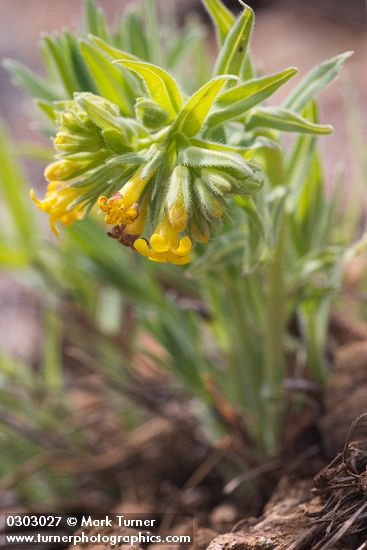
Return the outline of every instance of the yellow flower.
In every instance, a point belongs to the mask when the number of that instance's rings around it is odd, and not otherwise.
[[[133,223],[138,218],[139,212],[139,203],[136,201],[129,205],[121,191],[115,193],[109,198],[103,196],[98,199],[98,205],[101,210],[106,213],[104,220],[106,224],[113,225],[118,225],[122,224],[127,225]]]
[[[56,181],[65,179],[71,176],[86,166],[89,162],[81,161],[76,161],[64,159],[52,163],[47,166],[44,172],[45,178],[49,181]]]
[[[132,223],[127,225],[123,224],[115,225],[108,234],[111,237],[119,241],[123,245],[134,249],[134,242],[139,238],[142,233],[144,229],[148,205],[150,198],[149,194],[146,194],[142,203],[139,209],[139,215],[137,219]]]
[[[141,195],[152,176],[144,178],[141,178],[142,166],[131,179],[123,186],[121,190],[115,193],[109,198],[102,196],[98,199],[98,206],[105,214],[104,222],[110,225],[121,225],[119,224],[130,225],[139,217],[139,205],[138,201]]]
[[[188,213],[184,205],[184,201],[182,195],[180,194],[174,204],[169,208],[168,213],[169,220],[172,226],[177,230],[182,231],[186,229],[188,218]]]
[[[46,194],[43,200],[37,198],[33,189],[31,189],[30,194],[32,199],[40,209],[48,214],[50,219],[50,227],[57,237],[59,234],[58,230],[55,224],[59,222],[67,226],[82,218],[84,214],[84,207],[79,205],[69,210],[69,205],[79,196],[81,192],[80,188],[75,188],[68,186],[63,182],[55,181],[51,181],[48,185]]]
[[[163,221],[159,224],[154,233],[150,238],[149,243],[143,238],[137,239],[134,244],[134,248],[140,253],[153,261],[160,262],[169,262],[178,265],[184,265],[191,261],[190,253],[192,245],[190,238],[187,236],[180,238],[179,231],[173,227],[167,215],[165,215]]]

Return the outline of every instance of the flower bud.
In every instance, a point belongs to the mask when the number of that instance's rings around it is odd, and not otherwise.
[[[205,220],[201,220],[201,224],[199,228],[199,225],[193,220],[192,220],[189,227],[191,236],[196,242],[206,244],[209,242],[210,232],[209,225],[207,221]]]
[[[169,220],[172,226],[179,231],[185,230],[187,224],[188,218],[188,213],[184,206],[183,196],[179,196],[176,202],[172,206],[169,210],[168,213]]]
[[[219,195],[228,194],[232,191],[232,184],[229,178],[228,179],[222,171],[218,169],[212,168],[203,168],[201,171],[201,178],[210,188],[213,192]]]
[[[121,138],[127,143],[135,138],[134,128],[131,120],[125,120],[121,115],[118,106],[104,98],[93,94],[84,92],[84,93],[75,94],[75,100],[77,104],[101,130],[108,130],[112,128],[116,130],[121,134]]]
[[[98,137],[92,136],[84,137],[86,136],[75,134],[71,134],[64,132],[58,132],[56,136],[53,141],[55,146],[56,150],[61,153],[75,153],[83,151],[84,152],[95,152],[100,151],[101,147],[101,141]]]
[[[86,162],[67,160],[63,159],[50,164],[46,168],[44,172],[45,178],[49,181],[55,181],[64,180],[70,178],[74,174],[80,170],[86,167],[87,163]]]
[[[168,124],[170,116],[168,112],[163,108],[155,102],[150,99],[144,98],[138,98],[135,105],[135,114],[137,119],[148,129],[154,131],[158,130]]]

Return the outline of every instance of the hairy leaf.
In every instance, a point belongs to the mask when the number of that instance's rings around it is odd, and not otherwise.
[[[214,70],[214,75],[231,74],[238,75],[241,73],[241,69],[246,59],[246,54],[254,22],[254,15],[253,10],[248,6],[246,6],[242,14],[235,23],[227,36],[217,59]]]
[[[280,145],[276,142],[261,136],[256,138],[253,143],[249,146],[232,146],[220,143],[198,139],[196,138],[191,140],[192,145],[202,148],[217,151],[223,151],[235,153],[241,155],[244,159],[249,160],[254,157],[256,153],[263,149],[279,149]]]
[[[239,155],[231,152],[223,151],[219,151],[203,149],[198,147],[187,147],[182,153],[180,157],[182,164],[192,167],[197,168],[209,167],[226,168],[232,173],[237,173],[238,175],[252,177],[255,175],[249,164]]]
[[[176,82],[166,71],[155,65],[148,63],[137,61],[121,60],[116,62],[133,71],[139,75],[144,81],[151,97],[155,101],[170,113],[173,118],[179,111],[182,106],[182,98],[181,93]]]
[[[317,135],[327,135],[333,132],[331,125],[325,125],[315,124],[287,109],[279,108],[267,108],[256,108],[251,112],[246,124],[246,128],[249,130],[259,127],[264,127],[287,132],[296,132]]]
[[[202,0],[202,1],[214,24],[219,44],[222,45],[224,42],[231,28],[235,22],[235,18],[225,5],[219,0]]]
[[[195,93],[191,97],[186,103],[179,114],[172,129],[172,132],[181,133],[189,137],[195,136],[200,130],[203,125],[212,106],[219,92],[227,81],[230,80],[236,79],[236,77],[228,75],[224,75],[213,79],[206,84]]]
[[[284,107],[292,110],[299,111],[325,86],[331,82],[339,73],[345,60],[349,58],[354,53],[349,51],[334,57],[322,63],[310,71],[306,76],[293,91],[283,104]]]
[[[61,37],[54,35],[56,36],[45,35],[42,40],[43,46],[48,53],[49,58],[52,62],[59,78],[64,87],[66,95],[71,98],[74,92],[78,90],[78,86],[71,68],[70,58],[67,54],[67,48],[65,48],[65,42]]]
[[[132,54],[126,52],[111,45],[103,40],[99,37],[92,34],[91,33],[88,37],[91,42],[97,46],[107,54],[114,60],[122,60],[122,59],[126,60],[139,61],[139,58]]]
[[[107,57],[94,46],[85,40],[80,40],[80,47],[83,57],[90,71],[94,78],[95,82],[100,94],[107,99],[115,103],[120,107],[122,114],[127,115],[132,115],[132,105],[130,101],[131,94],[131,90],[124,76],[124,72],[120,68],[113,65]]]
[[[250,109],[256,105],[262,102],[269,97],[297,73],[297,68],[289,68],[276,74],[251,80],[241,85],[223,92],[218,98],[217,107],[209,117],[207,122],[208,126],[215,126],[229,120],[239,118]]]

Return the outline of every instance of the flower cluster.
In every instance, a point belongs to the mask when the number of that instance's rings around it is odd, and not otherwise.
[[[57,128],[54,143],[56,159],[46,170],[45,175],[49,183],[45,198],[39,201],[32,190],[32,198],[41,209],[49,214],[52,230],[57,233],[56,223],[69,224],[79,219],[97,204],[109,228],[108,235],[154,261],[181,264],[189,262],[193,242],[206,243],[229,218],[228,211],[235,202],[247,212],[243,201],[230,200],[235,195],[251,195],[261,188],[263,178],[262,171],[252,163],[255,158],[262,167],[279,162],[279,132],[294,132],[315,135],[326,135],[332,131],[331,126],[318,124],[315,112],[310,120],[301,115],[317,90],[316,85],[306,94],[301,83],[281,107],[268,106],[263,103],[298,73],[292,66],[277,73],[259,76],[254,69],[248,50],[254,22],[254,12],[240,0],[243,10],[236,19],[219,0],[211,1],[204,0],[204,4],[216,25],[220,47],[211,79],[189,97],[183,94],[175,79],[161,67],[138,58],[134,49],[129,52],[120,50],[111,36],[105,41],[99,36],[91,35],[78,40],[69,33],[53,44],[53,53],[67,97],[72,98],[64,101],[44,101],[39,104]],[[331,74],[348,56],[348,52],[321,67],[326,75]],[[71,71],[65,81],[66,68]]]
[[[183,265],[191,260],[192,241],[207,243],[213,229],[225,215],[228,208],[228,198],[234,194],[249,194],[258,190],[262,184],[257,170],[246,162],[240,154],[213,143],[184,139],[179,132],[174,132],[176,121],[171,121],[169,113],[151,99],[137,98],[134,118],[122,117],[118,106],[103,98],[90,93],[77,93],[72,100],[55,105],[56,135],[53,141],[58,159],[46,168],[45,176],[49,183],[45,199],[39,200],[32,189],[31,195],[38,207],[48,214],[53,231],[57,234],[56,222],[68,225],[81,218],[96,203],[104,215],[105,224],[112,226],[108,234],[153,261]]]

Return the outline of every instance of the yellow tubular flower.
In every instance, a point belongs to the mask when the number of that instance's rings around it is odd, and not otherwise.
[[[186,229],[188,218],[188,213],[184,205],[184,201],[182,195],[179,195],[176,201],[169,209],[168,214],[169,220],[172,226],[177,230],[182,231]]]
[[[148,192],[144,198],[141,205],[140,205],[138,218],[130,224],[126,225],[126,233],[132,235],[136,235],[140,236],[143,232],[145,224],[148,207],[150,199],[150,195]]]
[[[179,231],[173,227],[167,215],[165,215],[164,219],[158,226],[148,242],[142,238],[137,239],[134,244],[134,248],[140,253],[153,261],[160,262],[169,262],[178,265],[184,265],[191,261],[190,253],[192,245],[190,238],[187,236],[180,238]]]
[[[106,224],[113,225],[117,225],[121,224],[128,225],[132,224],[139,217],[139,205],[138,201],[141,195],[153,174],[149,177],[142,179],[141,174],[143,168],[141,167],[131,179],[124,185],[120,191],[115,193],[109,198],[103,196],[99,198],[98,203],[99,208],[106,214],[104,220]]]
[[[64,159],[52,163],[47,166],[44,172],[45,178],[49,181],[55,181],[62,180],[71,176],[76,172],[80,170],[85,167],[88,163],[85,161],[76,161]]]
[[[43,200],[37,198],[33,189],[31,189],[30,194],[32,199],[40,209],[49,215],[50,221],[50,226],[55,235],[59,236],[59,232],[55,224],[59,222],[67,226],[72,224],[73,222],[82,218],[84,214],[83,207],[79,205],[72,209],[68,210],[69,205],[79,196],[81,192],[80,188],[75,188],[68,186],[63,182],[55,181],[51,181],[48,185],[46,194]]]
[[[149,199],[148,193],[145,197],[141,206],[138,218],[131,224],[127,225],[122,224],[114,226],[110,232],[107,232],[109,236],[119,241],[123,245],[134,249],[134,245],[135,241],[139,238],[143,231],[145,223]]]

